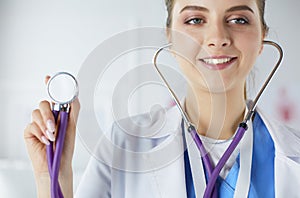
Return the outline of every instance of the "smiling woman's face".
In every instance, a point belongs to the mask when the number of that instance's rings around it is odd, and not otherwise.
[[[245,80],[262,49],[262,43],[264,36],[262,25],[256,0],[175,0],[172,15],[172,21],[170,25],[169,38],[173,45],[172,49],[179,55],[176,58],[180,65],[190,84],[193,88],[213,92],[225,92],[234,89],[239,89],[243,92]]]

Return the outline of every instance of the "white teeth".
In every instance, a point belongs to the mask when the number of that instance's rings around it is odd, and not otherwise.
[[[205,63],[210,64],[214,64],[214,65],[227,63],[231,61],[233,59],[231,58],[225,58],[215,59],[211,58],[213,59],[202,59]]]

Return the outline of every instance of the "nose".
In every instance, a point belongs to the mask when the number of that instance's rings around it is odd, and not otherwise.
[[[226,28],[223,24],[212,24],[207,27],[207,29],[205,43],[206,46],[210,48],[219,49],[230,46],[231,44],[231,40],[230,35]]]

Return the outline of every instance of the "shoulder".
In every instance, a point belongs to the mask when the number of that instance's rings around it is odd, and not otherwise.
[[[129,171],[130,172],[142,172],[146,170],[151,170],[156,169],[164,165],[169,158],[176,154],[175,144],[178,147],[177,135],[181,133],[181,124],[181,118],[180,113],[177,112],[177,108],[172,108],[167,109],[161,108],[155,111],[148,113],[126,118],[116,121],[113,125],[111,132],[111,141],[113,145],[112,152],[112,161],[113,165],[116,169]],[[148,163],[152,159],[156,161],[155,163]]]
[[[300,152],[299,148],[300,144],[300,131],[296,129],[294,129],[282,123],[271,118],[260,109],[258,109],[258,112],[263,121],[267,128],[274,142],[276,153],[278,153],[282,154],[286,156],[295,157],[300,157]]]
[[[181,120],[182,119],[180,113],[176,107],[166,108],[159,107],[154,111],[118,120],[114,122],[111,129],[110,136],[111,141],[114,146],[114,152],[118,147],[118,150],[124,150],[132,152],[146,152],[156,147],[170,137],[174,135],[178,134],[180,126]]]
[[[155,110],[148,113],[141,114],[134,116],[118,120],[113,123],[112,130],[112,138],[117,135],[122,137],[123,136],[129,137],[150,138],[148,139],[156,138],[154,139],[165,137],[171,135],[180,125],[181,116],[177,108],[173,107],[169,108],[164,108],[160,107]]]

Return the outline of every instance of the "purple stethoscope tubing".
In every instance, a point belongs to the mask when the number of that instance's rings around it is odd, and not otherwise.
[[[214,192],[217,192],[215,185],[217,179],[220,173],[220,172],[231,155],[241,140],[245,133],[248,128],[247,124],[242,122],[238,128],[235,136],[232,141],[232,142],[227,149],[224,154],[219,161],[216,166],[211,173],[211,178],[210,176],[204,193],[204,197],[207,198],[213,197],[217,197],[218,196],[214,194]],[[213,192],[213,196],[211,196],[212,192]],[[198,144],[197,141],[196,144]]]
[[[53,161],[54,157],[53,142],[50,141],[50,145],[48,145],[46,146],[46,150],[48,166],[49,174],[52,182],[53,180]],[[53,110],[52,111],[55,121],[56,125],[57,123],[58,118],[59,114],[59,111]],[[61,197],[59,196],[63,194],[62,193],[59,184],[58,187],[58,192],[54,192],[54,190],[52,193],[52,186],[51,189],[51,194],[55,194],[56,196]],[[51,183],[50,184],[51,186]]]
[[[56,125],[58,126],[58,131],[56,139],[55,150],[53,142],[46,146],[46,151],[48,167],[51,182],[50,183],[50,188],[51,198],[62,198],[64,197],[60,187],[58,179],[59,175],[59,171],[61,162],[61,158],[63,150],[66,131],[68,124],[70,105],[78,96],[78,85],[77,81],[74,76],[66,72],[59,72],[52,77],[49,81],[47,87],[50,98],[55,102],[52,107],[52,111]],[[75,88],[74,94],[70,100],[64,101],[58,101],[51,95],[49,86],[50,86],[51,81],[61,75],[65,75],[69,77],[73,80]]]
[[[54,153],[53,146],[53,142],[52,142],[48,145],[46,149],[47,151],[47,155],[48,167],[51,180],[51,197],[54,198],[62,198],[63,196],[61,189],[59,185],[58,178],[60,165],[62,152],[63,150],[65,136],[68,123],[68,113],[64,111],[60,112],[55,110],[52,110],[53,114],[55,118],[56,121],[59,113],[60,117],[59,130],[58,132],[57,139],[55,147],[55,151]]]
[[[243,122],[240,123],[236,131],[234,138],[217,164],[215,168],[213,166],[210,160],[207,152],[193,124],[189,120],[188,116],[187,116],[174,92],[165,78],[159,69],[157,65],[157,59],[160,52],[168,47],[169,47],[173,44],[168,44],[158,49],[155,54],[153,58],[153,64],[155,69],[166,86],[168,90],[180,112],[187,126],[188,130],[192,137],[201,155],[202,161],[204,165],[208,178],[207,185],[204,194],[204,198],[218,197],[217,189],[215,184],[220,172],[235,149],[241,140],[248,128],[247,124],[254,114],[257,104],[262,95],[277,71],[282,61],[283,57],[283,51],[281,47],[276,43],[272,41],[263,41],[263,44],[271,45],[277,49],[279,53],[279,58],[276,64],[261,88],[256,97],[250,104],[248,108],[249,110]]]

